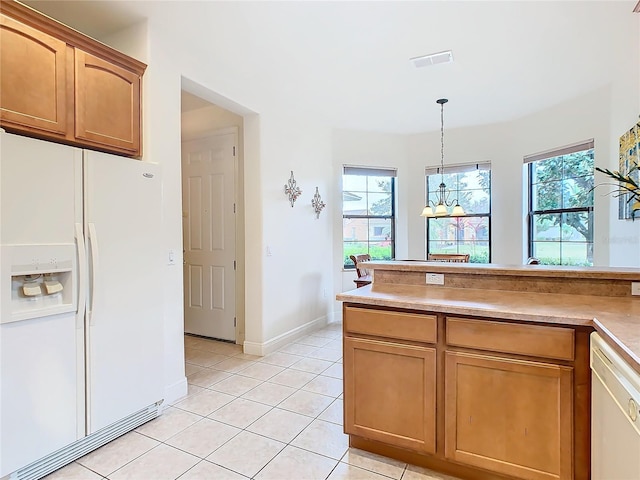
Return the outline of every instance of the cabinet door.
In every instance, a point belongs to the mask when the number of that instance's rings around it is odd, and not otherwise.
[[[572,479],[573,437],[572,368],[558,365],[459,353],[447,352],[445,378],[445,454],[448,459],[515,477],[529,480]]]
[[[435,453],[435,364],[435,349],[346,337],[344,341],[345,427],[346,433],[384,442],[391,445],[429,453]]]
[[[0,15],[0,118],[3,126],[28,132],[64,136],[67,128],[67,82],[66,71],[67,49],[66,43],[10,18],[5,15]]]
[[[119,151],[130,154],[140,154],[140,89],[141,79],[139,75],[81,50],[75,49],[75,135],[76,139],[113,151]]]

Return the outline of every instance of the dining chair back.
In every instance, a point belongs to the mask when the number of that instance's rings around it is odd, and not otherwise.
[[[360,264],[365,263],[371,260],[370,254],[361,254],[359,255],[350,255],[350,258],[353,262],[355,266],[358,278],[364,277],[369,275],[369,271]]]

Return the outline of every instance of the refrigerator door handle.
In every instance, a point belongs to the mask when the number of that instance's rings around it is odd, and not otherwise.
[[[78,328],[82,327],[84,323],[84,317],[86,304],[87,286],[87,267],[86,248],[82,224],[76,222],[75,227],[75,235],[78,254],[78,276],[77,303],[78,307],[76,317],[76,324]]]
[[[95,298],[97,289],[97,282],[98,276],[97,271],[99,267],[99,257],[97,235],[94,223],[88,223],[88,229],[89,235],[88,235],[91,253],[91,288],[89,318],[89,324],[94,327],[95,323],[95,316],[93,312],[96,302]]]

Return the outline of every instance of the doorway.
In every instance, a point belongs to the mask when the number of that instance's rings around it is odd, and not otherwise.
[[[184,264],[183,279],[184,301],[184,332],[241,344],[244,340],[244,248],[242,194],[242,155],[243,117],[212,103],[205,99],[183,90],[181,95],[182,181],[182,205]]]

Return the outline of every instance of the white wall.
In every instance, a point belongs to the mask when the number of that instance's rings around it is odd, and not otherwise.
[[[633,100],[626,114],[613,115],[616,105],[613,100],[615,89],[631,90],[627,86],[609,85],[547,110],[506,123],[447,130],[445,121],[445,166],[450,165],[490,161],[492,165],[492,263],[521,264],[527,256],[526,191],[524,156],[594,138],[596,165],[604,167],[617,167],[617,137],[632,125],[633,116],[629,114],[638,101]],[[341,184],[340,169],[345,164],[398,167],[398,245],[396,258],[425,259],[425,220],[419,216],[425,200],[424,167],[438,165],[440,161],[440,131],[405,136],[345,130],[335,130],[333,141],[336,186]],[[611,212],[617,209],[617,203],[609,197],[607,187],[601,186],[596,189],[595,202],[594,264],[599,265],[618,264],[637,267],[639,222],[621,221],[611,218]],[[341,268],[341,211],[338,207],[335,212],[334,250],[336,271]],[[353,288],[353,272],[349,271],[335,281],[344,291]],[[609,259],[614,254],[618,259],[615,263]],[[638,73],[628,75],[637,81]],[[618,116],[627,118],[626,122],[617,120]],[[434,114],[438,113],[434,102]]]
[[[610,116],[611,136],[612,140],[610,146],[608,168],[618,170],[619,147],[617,139],[640,119],[640,14],[634,14],[630,20],[636,24],[635,35],[629,37],[626,29],[620,29],[616,33],[622,38],[618,41],[626,41],[630,46],[635,46],[635,50],[619,49],[610,53],[615,56],[615,60],[621,71],[618,80],[612,89],[612,96]],[[610,248],[610,265],[615,266],[623,266],[640,267],[640,213],[636,213],[636,221],[618,220],[618,200],[610,200],[610,224],[608,241]]]
[[[185,141],[204,137],[214,131],[230,127],[237,127],[239,130],[239,135],[242,136],[243,121],[243,117],[218,106],[212,104],[208,106],[182,113],[181,118],[181,139]],[[240,136],[239,143],[243,143]]]
[[[315,321],[329,320],[333,289],[332,265],[333,251],[331,241],[332,219],[329,213],[334,195],[331,158],[331,131],[328,127],[314,123],[312,119],[296,117],[293,112],[282,111],[268,117],[261,115],[262,199],[263,236],[261,240],[253,239],[265,259],[261,282],[263,301],[262,309],[263,341],[271,341],[290,331]],[[292,209],[284,192],[291,171],[303,193]],[[327,206],[316,220],[311,203],[316,186]],[[265,256],[268,245],[272,256]]]
[[[525,156],[593,138],[595,143],[595,161],[597,166],[617,168],[618,136],[633,124],[638,91],[625,97],[625,102],[614,102],[616,90],[635,91],[628,85],[610,85],[544,111],[506,123],[455,129],[445,129],[445,165],[490,161],[492,165],[492,263],[522,264],[527,255],[526,208],[526,172],[522,161]],[[440,131],[406,136],[343,130],[335,130],[333,143],[336,186],[341,184],[340,169],[343,164],[397,167],[399,180],[398,241],[397,258],[425,259],[425,220],[418,215],[425,200],[424,167],[437,166],[440,160]],[[617,201],[606,194],[611,190],[604,185],[596,188],[595,209],[594,265],[638,266],[640,222],[617,221]],[[341,269],[341,210],[336,208],[334,226],[335,269]],[[352,288],[353,272],[345,272],[335,281],[344,291]],[[632,71],[629,76],[635,83],[640,76]]]
[[[345,287],[341,266],[340,168],[342,164],[397,166],[399,174],[399,204],[398,236],[407,231],[406,241],[399,241],[397,257],[424,258],[424,219],[418,216],[424,200],[424,166],[439,163],[439,134],[431,133],[406,137],[357,132],[332,132],[330,126],[296,108],[296,101],[282,103],[261,94],[257,85],[270,79],[257,78],[234,56],[234,42],[248,43],[256,39],[238,37],[214,10],[208,21],[196,9],[185,9],[176,2],[163,17],[150,17],[147,26],[137,26],[111,39],[113,46],[150,64],[144,78],[144,159],[162,164],[163,176],[164,248],[181,251],[180,120],[180,91],[183,77],[243,108],[231,110],[244,116],[245,181],[246,345],[258,353],[274,348],[289,331],[299,335],[306,328],[330,319],[336,306],[332,295]],[[523,257],[523,241],[505,232],[522,231],[522,155],[588,138],[596,138],[598,164],[616,165],[616,138],[633,124],[639,110],[637,34],[634,39],[619,39],[618,44],[629,45],[611,54],[620,55],[620,80],[584,97],[589,103],[577,106],[578,100],[532,116],[504,124],[446,131],[448,164],[489,159],[493,164],[493,262],[520,263]],[[165,351],[164,369],[168,401],[185,387],[182,335],[182,269],[168,266],[163,280]],[[599,220],[596,236],[597,263],[640,264],[638,244],[640,222],[619,222],[611,217],[606,240]],[[282,190],[292,169],[304,193],[292,209]],[[316,185],[328,207],[316,221],[310,205]],[[203,55],[199,48],[202,31],[210,32],[208,41],[221,47]],[[607,218],[598,204],[598,217]],[[216,3],[202,6],[216,10]],[[265,256],[268,244],[273,256]],[[612,200],[609,211],[616,211]],[[179,12],[182,21],[174,22]]]
[[[506,123],[484,126],[445,130],[445,163],[454,164],[490,161],[492,165],[492,216],[491,221],[492,263],[521,264],[527,256],[526,233],[526,187],[523,160],[524,156],[593,138],[595,142],[595,161],[597,166],[608,166],[612,144],[615,140],[611,138],[611,87],[606,87],[544,111]],[[424,165],[433,166],[439,159],[439,133],[411,135],[409,139],[409,166],[413,169],[411,198],[425,200]],[[609,199],[598,193],[606,193],[599,188],[596,192],[594,210],[595,214],[594,265],[608,265],[610,252]],[[423,259],[425,237],[424,220],[416,216],[410,226],[410,256]],[[434,163],[425,164],[425,158],[437,159]],[[628,255],[634,246],[628,245]]]
[[[279,338],[288,333],[302,334],[304,329],[330,321],[333,289],[332,265],[331,220],[326,209],[317,221],[310,204],[316,185],[328,205],[333,197],[330,129],[289,105],[271,104],[264,98],[258,108],[252,97],[254,78],[248,78],[236,69],[229,69],[225,62],[210,58],[204,63],[181,25],[197,25],[197,19],[186,19],[178,25],[167,18],[149,20],[149,67],[145,76],[145,154],[164,163],[165,235],[163,241],[167,247],[181,251],[180,120],[180,92],[182,76],[257,113],[244,115],[245,214],[246,306],[246,345],[251,353],[264,353],[277,346]],[[165,284],[165,368],[168,386],[183,378],[182,327],[182,271],[167,269]],[[292,169],[304,193],[293,209],[289,205],[283,190]],[[271,246],[272,256],[266,257],[266,245]]]

